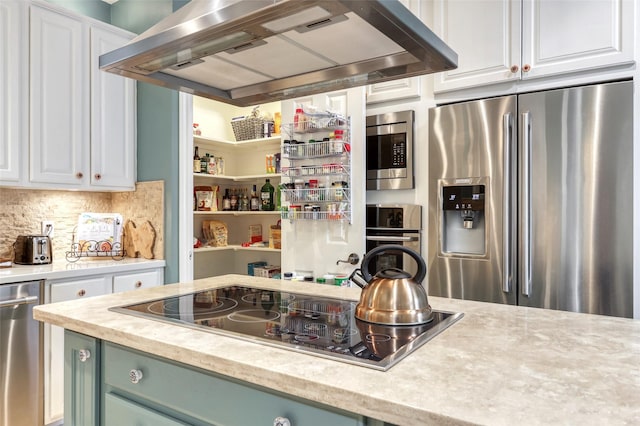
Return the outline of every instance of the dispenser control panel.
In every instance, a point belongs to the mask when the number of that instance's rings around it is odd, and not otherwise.
[[[485,202],[485,185],[468,185],[466,186],[446,186],[442,188],[443,192],[443,210],[460,210],[483,211]]]

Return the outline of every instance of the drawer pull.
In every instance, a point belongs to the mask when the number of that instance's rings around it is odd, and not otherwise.
[[[82,172],[77,172],[75,176],[78,179],[82,179],[84,176]]]
[[[135,286],[136,288],[140,288],[142,286],[142,282],[140,281],[136,281]]]
[[[90,350],[86,349],[81,349],[78,351],[78,355],[79,361],[84,363],[85,362],[91,357],[91,353]]]
[[[525,72],[525,73],[530,71],[531,70],[531,66],[529,64],[525,64],[522,68],[522,71]]]
[[[277,417],[274,419],[273,426],[291,426],[291,423],[288,418],[284,417]]]
[[[80,297],[84,296],[86,293],[87,292],[83,289],[82,289],[78,291],[77,295]]]
[[[131,369],[129,374],[130,376],[130,380],[132,384],[136,384],[140,382],[143,377],[143,374],[141,370],[133,369]]]
[[[512,65],[510,68],[511,73],[516,73],[520,70],[519,69],[518,65]]]

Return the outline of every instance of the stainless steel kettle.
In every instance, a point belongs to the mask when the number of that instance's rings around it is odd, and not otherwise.
[[[360,271],[362,279],[367,283],[363,285],[356,280],[351,280],[363,288],[360,299],[355,309],[355,317],[360,320],[371,323],[389,325],[417,325],[430,322],[433,318],[426,291],[421,283],[426,275],[427,269],[424,259],[416,252],[406,247],[399,245],[382,245],[366,253],[362,261]],[[379,255],[391,251],[400,251],[409,254],[417,263],[418,269],[414,277],[399,268],[391,268],[380,270],[373,277],[370,271],[370,263]]]

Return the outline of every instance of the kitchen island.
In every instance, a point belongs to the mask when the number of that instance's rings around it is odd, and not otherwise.
[[[231,381],[289,396],[294,399],[398,425],[455,424],[632,424],[638,421],[640,402],[640,321],[601,316],[430,297],[434,309],[465,313],[462,319],[385,372],[315,356],[111,311],[112,307],[212,288],[238,285],[357,300],[361,289],[274,280],[236,275],[228,275],[190,282],[41,306],[34,308],[34,318],[98,339],[108,347],[130,349],[204,371]],[[179,391],[188,394],[189,387]]]

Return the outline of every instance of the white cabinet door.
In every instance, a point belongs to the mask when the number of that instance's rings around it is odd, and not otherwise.
[[[314,106],[336,112],[350,117],[350,160],[351,186],[349,190],[351,197],[351,221],[341,220],[282,220],[282,271],[312,271],[316,278],[328,273],[350,273],[354,267],[344,263],[337,265],[336,261],[347,259],[350,253],[355,253],[361,256],[365,251],[365,219],[365,155],[364,148],[365,133],[365,88],[359,87],[290,100],[282,101],[282,115],[283,123],[292,123],[296,105]]]
[[[44,330],[44,405],[45,425],[63,418],[64,402],[64,328],[45,324]],[[54,303],[69,300],[83,299],[88,297],[107,294],[111,293],[112,285],[111,275],[103,276],[71,281],[55,281],[48,284],[50,293],[49,302]]]
[[[91,30],[91,184],[95,186],[108,187],[119,187],[133,189],[135,185],[136,141],[136,99],[135,92],[136,84],[134,80],[99,70],[99,55],[120,47],[127,43],[133,37],[105,28],[100,28],[93,26]]]
[[[52,183],[75,187],[81,186],[89,182],[89,87],[88,28],[80,18],[61,14],[43,7],[31,5],[30,47],[30,181],[38,183]]]
[[[599,68],[633,61],[634,41],[634,0],[592,0],[579,2],[568,0],[527,0],[523,2],[522,19],[523,34],[522,43],[522,78],[531,78]]]
[[[116,293],[133,290],[158,286],[163,284],[163,269],[157,269],[155,270],[117,275],[113,277],[113,292]]]
[[[520,49],[520,27],[521,5],[520,0],[489,0],[485,1],[469,0],[436,0],[434,7],[435,22],[434,30],[458,55],[458,68],[433,75],[435,92],[476,86],[493,83],[519,79]]]
[[[23,184],[26,156],[28,152],[24,142],[27,135],[28,78],[24,72],[28,67],[28,38],[28,16],[25,2],[15,0],[0,2],[0,186]]]
[[[434,78],[435,92],[459,89],[497,83],[589,71],[631,63],[634,52],[634,29],[635,3],[631,0],[591,0],[587,1],[561,0],[436,0],[434,5],[435,31],[459,56],[459,65],[457,69],[436,74]]]

